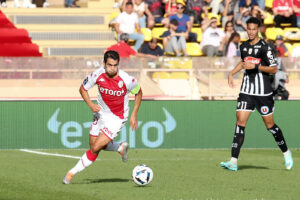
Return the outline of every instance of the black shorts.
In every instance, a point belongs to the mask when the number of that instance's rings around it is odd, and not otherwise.
[[[237,111],[248,111],[253,112],[255,108],[257,109],[259,113],[263,116],[266,116],[272,114],[274,110],[274,104],[273,95],[265,96],[257,96],[240,93],[237,102]]]

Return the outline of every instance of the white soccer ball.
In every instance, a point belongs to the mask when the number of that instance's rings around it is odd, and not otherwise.
[[[151,168],[144,164],[142,164],[135,167],[132,172],[132,178],[134,182],[138,185],[143,186],[148,184],[152,181],[153,177],[153,172]]]

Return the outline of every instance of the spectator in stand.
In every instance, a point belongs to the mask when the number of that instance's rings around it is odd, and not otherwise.
[[[165,4],[165,17],[169,17],[176,14],[177,12],[177,0],[168,0]]]
[[[128,33],[129,34],[129,38],[136,41],[134,48],[136,52],[140,48],[144,41],[144,36],[141,32],[137,14],[133,12],[133,3],[130,1],[128,1],[125,6],[125,11],[120,14],[117,18],[115,26],[115,28],[118,34],[118,37],[120,37],[120,34],[124,33]],[[135,33],[135,29],[137,29],[137,33]]]
[[[231,36],[235,31],[233,22],[231,21],[227,21],[225,25],[224,31],[225,33],[224,46],[227,46],[229,40]]]
[[[232,21],[235,13],[238,13],[239,9],[238,5],[238,0],[223,0],[220,5],[220,9],[219,12],[221,13],[222,17],[221,16],[222,27],[225,27],[226,22],[228,21]]]
[[[293,9],[295,16],[296,14],[297,20],[297,25],[300,29],[300,0],[293,0]]]
[[[177,56],[181,56],[183,51],[184,56],[188,56],[186,49],[186,39],[188,35],[188,33],[186,32],[178,32],[179,23],[178,22],[176,19],[172,19],[170,22],[170,26],[169,30],[164,32],[161,36],[163,39],[163,43],[165,51],[165,52],[173,54],[174,52],[176,55]]]
[[[226,57],[231,57],[240,56],[239,47],[240,41],[240,37],[239,33],[235,32],[234,32],[229,39],[227,46],[226,44],[225,53]]]
[[[147,16],[148,24],[152,22],[151,21],[155,20],[151,13],[149,9],[148,10],[148,5],[143,1],[145,0],[132,0],[132,2],[134,6],[134,12],[138,15],[139,23],[140,27],[142,28],[146,28],[146,14]],[[122,6],[122,10],[125,10],[126,4],[126,3],[131,0],[124,0]]]
[[[203,0],[204,6],[205,7],[208,9],[206,10],[211,9],[211,12],[215,14],[218,14],[219,13],[219,9],[221,0]]]
[[[208,14],[207,8],[204,4],[202,0],[188,0],[187,5],[185,10],[185,14],[188,14],[190,17],[192,25],[193,24],[201,24],[202,20],[202,18],[201,14],[204,12],[205,12],[207,16],[207,12]]]
[[[265,10],[265,0],[256,0],[257,3],[259,7],[263,10]]]
[[[6,0],[2,0],[0,1],[1,5],[0,7],[4,8],[7,7],[6,2]]]
[[[250,17],[250,11],[248,7],[241,7],[240,10],[241,12],[236,14],[234,17],[234,27],[236,31],[240,34],[242,42],[248,39],[247,28],[246,22]]]
[[[297,27],[297,19],[296,15],[293,14],[293,7],[292,0],[274,0],[272,10],[273,10],[274,20],[276,24],[276,27],[281,27],[281,25],[282,23],[287,24],[291,24],[292,27]]]
[[[162,23],[163,19],[164,19],[163,14],[162,1],[160,0],[144,0],[144,1],[147,5],[149,10],[151,13],[153,17],[153,19],[148,19],[148,28],[152,29],[154,27],[155,23]],[[147,17],[149,17],[148,15]]]
[[[186,39],[192,42],[196,42],[197,40],[197,35],[196,33],[192,33],[191,30],[192,25],[190,19],[190,17],[186,14],[184,14],[185,4],[182,2],[178,3],[177,4],[177,14],[174,15],[169,18],[170,21],[174,19],[178,21],[178,27],[176,31],[179,33],[184,33],[185,37],[187,35]]]
[[[242,12],[242,9],[245,7],[251,9],[252,6],[254,5],[258,5],[257,1],[255,0],[240,0],[239,4],[240,12]]]
[[[121,58],[127,58],[131,56],[131,55],[135,55],[138,53],[133,49],[132,49],[128,43],[129,41],[129,34],[125,33],[122,33],[120,36],[120,41],[118,43],[107,48],[106,51],[111,50],[117,51],[119,54]]]
[[[144,44],[141,48],[140,54],[141,53],[144,57],[148,57],[156,59],[157,58],[160,56],[163,56],[164,52],[160,47],[160,46],[157,45],[157,40],[156,38],[152,38],[152,40],[148,43]]]
[[[264,20],[267,16],[267,15],[265,11],[261,9],[258,5],[253,5],[251,9],[250,15],[251,17],[255,17],[259,19],[260,20],[261,20],[262,25]]]
[[[202,25],[202,33],[203,31],[202,40],[200,46],[201,46],[201,50],[206,56],[211,57],[215,56],[220,56],[223,54],[224,40],[225,34],[222,30],[217,27],[217,19],[216,17],[212,17],[210,21],[205,21]]]
[[[276,54],[280,57],[285,57],[286,55],[287,52],[288,54],[288,50],[284,43],[284,40],[282,36],[281,35],[277,35],[275,40],[275,44],[276,52],[279,54]]]

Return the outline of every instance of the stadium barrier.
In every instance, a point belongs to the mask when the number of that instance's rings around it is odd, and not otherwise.
[[[174,57],[163,57],[154,60],[137,58],[121,59],[120,68],[132,75],[136,77],[141,84],[144,92],[144,98],[151,99],[176,99],[187,100],[210,99],[235,100],[239,92],[239,88],[242,78],[242,73],[236,75],[235,79],[237,87],[233,89],[228,87],[227,80],[228,73],[240,60],[240,58],[234,58],[230,59],[222,57],[207,58],[207,57],[180,58]],[[56,99],[54,98],[80,99],[78,88],[86,76],[98,68],[102,65],[102,57],[94,58],[86,57],[84,58],[0,58],[0,99],[45,98]],[[282,58],[283,62],[289,74],[290,80],[286,86],[290,94],[290,99],[300,99],[300,57],[298,58]],[[96,91],[90,95],[96,97]]]
[[[131,148],[230,148],[233,136],[235,125],[235,101],[143,101],[138,116],[138,128],[136,132],[132,131],[128,122],[116,139],[116,141],[128,141]],[[92,115],[86,104],[82,101],[0,101],[0,149],[19,149],[23,148],[36,149],[71,148],[88,148],[89,129],[92,121]],[[298,122],[300,118],[299,109],[300,105],[300,101],[276,101],[275,121],[282,129],[289,147],[300,148],[300,139]],[[251,116],[246,129],[246,136],[244,147],[249,148],[276,148],[275,142],[271,134],[266,129],[257,111]],[[131,101],[131,108],[134,103]]]

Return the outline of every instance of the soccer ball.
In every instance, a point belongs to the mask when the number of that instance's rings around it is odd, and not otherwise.
[[[138,165],[133,169],[132,174],[132,178],[134,182],[135,183],[140,186],[143,186],[148,184],[152,181],[153,177],[153,172],[151,168],[144,164],[140,164],[142,165]]]

